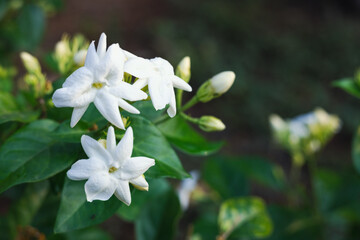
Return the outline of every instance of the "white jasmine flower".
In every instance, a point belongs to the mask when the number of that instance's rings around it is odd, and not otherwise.
[[[143,157],[131,157],[133,148],[133,131],[130,126],[117,146],[116,143],[115,133],[113,127],[109,127],[106,141],[99,142],[86,135],[82,135],[81,143],[84,150],[89,159],[85,159],[79,160],[72,165],[71,169],[67,172],[67,176],[73,180],[84,180],[88,179],[85,185],[85,190],[87,201],[91,202],[94,200],[108,200],[114,193],[116,197],[127,205],[131,204],[131,197],[129,183],[133,184],[137,187],[143,190],[148,190],[148,184],[143,175],[149,168],[155,164],[154,159]]]
[[[110,122],[118,128],[125,129],[119,111],[119,107],[131,113],[139,114],[138,110],[124,100],[135,101],[147,98],[147,94],[130,84],[123,81],[125,56],[118,44],[113,44],[106,50],[107,46],[106,41],[106,36],[103,32],[100,37],[97,49],[96,51],[94,41],[89,45],[85,61],[85,66],[78,69],[67,78],[61,89],[56,90],[53,96],[53,102],[56,107],[74,107],[71,122],[71,127],[75,126],[88,108],[89,104],[93,102],[101,114]]]
[[[133,84],[140,89],[148,85],[150,95],[154,108],[157,110],[165,108],[168,103],[170,106],[167,111],[170,117],[174,117],[176,114],[176,103],[175,96],[174,87],[179,88],[186,91],[192,91],[191,86],[182,79],[176,76],[175,76],[173,67],[169,62],[164,59],[157,57],[150,60],[138,57],[130,57],[126,62],[124,68],[125,72],[126,72],[138,78],[140,78]]]

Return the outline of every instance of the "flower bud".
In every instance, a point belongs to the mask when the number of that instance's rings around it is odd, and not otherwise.
[[[235,79],[235,75],[234,72],[230,71],[224,71],[212,77],[212,78],[201,85],[197,92],[197,96],[198,100],[205,103],[215,98],[220,96],[229,90],[233,83]]]
[[[39,63],[37,59],[33,56],[30,54],[26,52],[21,52],[20,56],[22,61],[25,66],[25,67],[29,73],[37,73],[41,72],[41,68]]]
[[[199,120],[198,124],[199,124],[200,129],[201,129],[204,131],[210,132],[215,131],[223,131],[225,128],[225,126],[223,122],[219,119],[213,116],[202,116]]]
[[[235,73],[231,71],[225,71],[213,76],[210,80],[211,86],[213,87],[215,94],[220,95],[221,95],[228,91],[234,82],[235,78]]]
[[[190,58],[191,57],[187,56],[183,58],[178,65],[176,71],[176,75],[183,79],[184,81],[188,83],[190,79],[191,73],[191,69],[190,71],[191,63]]]
[[[74,62],[79,66],[83,66],[84,65],[87,53],[87,50],[83,49],[81,50],[76,53],[75,54],[73,58]]]

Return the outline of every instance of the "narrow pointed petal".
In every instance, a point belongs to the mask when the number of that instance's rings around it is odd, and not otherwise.
[[[141,79],[138,79],[134,84],[133,82],[133,86],[139,89],[141,89],[145,87],[148,83],[148,80],[145,78]]]
[[[171,77],[172,82],[174,87],[190,92],[192,91],[192,90],[191,86],[182,79],[174,75],[174,76]]]
[[[94,69],[99,63],[99,58],[97,53],[95,49],[95,46],[94,41],[92,41],[88,49],[85,61],[85,62],[84,66],[90,69]]]
[[[168,100],[165,100],[163,96],[164,92],[164,87],[162,84],[161,79],[157,79],[154,77],[155,78],[150,78],[148,81],[149,92],[150,94],[151,100],[155,109],[157,110],[162,109],[168,104]]]
[[[154,65],[148,60],[143,58],[137,57],[135,58],[131,58],[127,61],[125,63],[124,67],[124,71],[138,78],[147,78],[157,73],[155,72],[154,68]]]
[[[71,168],[67,173],[68,178],[72,180],[84,180],[90,178],[90,176],[101,171],[107,172],[106,171],[107,169],[105,164],[103,162],[93,158],[89,158],[91,159],[84,159],[76,161],[71,167]]]
[[[123,162],[123,161],[130,158],[133,150],[133,131],[131,127],[130,127],[126,130],[125,134],[116,147],[115,153],[117,157],[116,161],[117,160],[121,161],[119,163],[121,167]]]
[[[151,64],[152,63],[157,67],[164,76],[166,75],[170,75],[170,76],[174,75],[174,69],[172,65],[166,60],[162,58],[158,57],[154,57],[156,58],[150,59]]]
[[[140,177],[130,180],[129,182],[136,188],[143,191],[148,191],[149,186],[148,183],[145,178],[144,175],[141,175]]]
[[[70,125],[72,129],[78,122],[84,114],[87,109],[89,105],[87,105],[83,107],[75,107],[73,110],[71,118],[71,122]]]
[[[111,126],[110,126],[107,133],[106,148],[106,149],[112,153],[114,150],[115,152],[116,144],[116,140],[114,128]]]
[[[95,159],[103,161],[106,165],[106,166],[110,166],[111,162],[112,164],[112,159],[108,151],[106,151],[99,142],[90,137],[86,135],[83,135],[81,138],[81,143],[84,150],[86,154],[89,158],[95,158]]]
[[[118,180],[117,187],[115,191],[115,195],[119,200],[123,202],[128,206],[131,204],[131,198],[130,189],[128,181],[124,181]]]
[[[93,82],[93,75],[91,71],[87,68],[85,67],[81,67],[71,74],[65,81],[62,86],[62,87],[66,88],[67,87],[79,89],[79,91],[89,88]]]
[[[171,89],[170,101],[170,105],[167,111],[168,115],[172,118],[176,115],[176,100],[175,96],[174,89]]]
[[[120,49],[119,44],[112,44],[108,49],[106,52],[105,56],[103,58],[101,63],[98,67],[97,72],[100,76],[104,77],[108,80],[111,85],[115,85],[118,82],[123,80],[125,56],[122,50]]]
[[[125,180],[128,180],[137,178],[146,172],[150,167],[155,165],[155,160],[150,158],[144,157],[135,157],[128,159],[123,163],[122,168],[117,171],[116,173],[118,178]]]
[[[118,102],[116,98],[113,96],[109,94],[104,90],[100,90],[97,95],[94,101],[94,103],[96,107],[103,116],[106,119],[110,122],[117,127],[121,129],[125,129],[119,110],[118,106]]]
[[[115,86],[110,89],[110,93],[117,97],[123,98],[130,101],[136,101],[145,99],[148,97],[146,93],[132,85],[126,82],[120,81],[122,82],[118,82],[116,86]]]
[[[124,50],[123,51],[125,55],[127,61],[128,60],[133,58],[137,58],[138,57],[134,54],[128,51]]]
[[[102,59],[104,56],[106,52],[107,42],[107,37],[105,33],[102,33],[99,39],[98,45],[97,48],[97,53],[99,57],[99,59]]]
[[[117,185],[117,180],[113,178],[107,173],[96,173],[98,174],[91,175],[89,179],[85,184],[85,191],[87,199],[87,201],[91,202],[94,200],[100,200],[105,201],[109,199],[114,193],[116,189]]]
[[[120,98],[118,98],[118,103],[119,107],[120,107],[126,111],[134,114],[139,114],[140,112],[140,111],[124,100]]]
[[[82,92],[79,92],[78,89],[68,88],[60,88],[55,91],[53,95],[52,101],[56,107],[83,107],[89,105],[92,101],[93,103],[96,94],[96,90],[92,88],[90,88]]]

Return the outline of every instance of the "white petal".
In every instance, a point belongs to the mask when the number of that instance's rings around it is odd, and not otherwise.
[[[71,74],[65,81],[62,86],[63,87],[67,87],[79,89],[79,91],[81,91],[90,87],[93,82],[93,75],[91,71],[86,67],[81,67]]]
[[[116,159],[121,167],[123,162],[124,161],[130,158],[133,150],[133,131],[131,127],[129,127],[126,131],[123,137],[120,141],[116,147],[115,153],[117,158]]]
[[[103,116],[106,119],[110,122],[117,127],[121,129],[125,129],[119,110],[118,106],[118,102],[116,98],[110,94],[105,90],[99,90],[97,95],[94,101],[94,103],[96,107]]]
[[[170,106],[167,111],[168,115],[172,118],[176,115],[176,100],[175,96],[174,89],[171,90],[170,101]]]
[[[145,99],[148,97],[146,93],[132,85],[126,82],[120,81],[122,82],[118,82],[116,86],[110,88],[110,93],[117,97],[123,98],[130,101],[136,101]]]
[[[129,180],[137,178],[146,172],[150,167],[155,165],[155,160],[150,158],[144,157],[132,157],[134,158],[127,159],[119,170],[115,172],[118,178],[125,180]]]
[[[140,190],[144,191],[148,191],[149,186],[148,183],[145,178],[144,175],[141,175],[140,177],[130,180],[129,182],[134,185],[134,187]]]
[[[100,200],[105,201],[109,199],[114,193],[116,189],[117,185],[117,180],[111,177],[109,173],[96,173],[98,174],[91,175],[89,179],[85,184],[85,191],[87,199],[87,201],[91,202],[94,200]]]
[[[141,89],[145,87],[148,83],[148,79],[146,78],[142,78],[144,79],[138,79],[134,84],[133,82],[133,86],[139,89]]]
[[[168,100],[163,97],[165,91],[164,85],[161,79],[155,78],[157,77],[153,77],[148,80],[148,86],[150,95],[153,105],[156,110],[162,109],[169,103]]]
[[[86,90],[81,92],[77,89],[69,88],[60,88],[55,91],[52,98],[53,102],[56,107],[83,107],[89,105],[92,101],[93,103],[96,93],[96,89],[92,88],[90,88]]]
[[[192,90],[191,86],[182,79],[174,75],[174,76],[171,77],[172,82],[174,87],[190,92],[192,91]]]
[[[128,60],[134,58],[136,58],[139,57],[134,54],[128,51],[124,50],[123,51],[125,55],[127,61]]]
[[[150,58],[150,62],[154,64],[160,71],[164,76],[167,75],[174,75],[174,70],[172,65],[166,60],[162,58],[158,57],[155,58],[151,59]]]
[[[99,161],[93,158],[89,158],[91,159],[84,159],[76,161],[71,167],[71,168],[67,173],[68,178],[72,180],[83,180],[87,179],[92,175],[101,171],[107,171],[106,165],[101,161]]]
[[[85,67],[89,68],[90,69],[95,69],[96,67],[99,63],[99,58],[97,53],[95,49],[95,46],[94,41],[92,41],[88,49],[85,61]]]
[[[125,62],[124,69],[124,71],[138,78],[147,78],[157,73],[155,73],[154,65],[148,60],[143,58],[137,57],[136,58],[132,58]]]
[[[139,114],[140,112],[140,111],[124,100],[120,98],[118,98],[118,103],[119,107],[120,107],[126,111],[134,114]]]
[[[88,107],[88,105],[87,105],[83,107],[76,107],[74,108],[72,113],[70,126],[73,128],[78,122],[84,114]]]
[[[106,148],[106,149],[112,153],[114,150],[115,152],[116,144],[116,138],[114,128],[111,126],[110,126],[107,133]]]
[[[116,191],[115,190],[115,195],[119,200],[123,202],[128,206],[131,204],[131,198],[130,189],[128,181],[124,181],[118,180]]]
[[[99,57],[99,59],[102,59],[104,56],[106,51],[107,43],[106,38],[107,40],[106,34],[104,33],[102,33],[99,39],[98,45],[97,48],[97,53]]]
[[[100,161],[103,161],[106,166],[111,166],[109,165],[113,162],[112,158],[107,150],[103,148],[101,144],[97,141],[90,137],[86,135],[83,135],[81,138],[81,143],[84,150],[86,154],[89,158],[93,158]]]
[[[123,52],[120,48],[118,44],[112,44],[108,49],[100,64],[97,69],[97,73],[99,77],[103,77],[107,79],[109,81],[110,85],[113,85],[120,81],[122,81],[124,73],[124,67],[125,57]]]

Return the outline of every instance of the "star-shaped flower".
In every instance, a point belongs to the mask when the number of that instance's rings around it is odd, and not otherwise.
[[[176,114],[176,101],[175,96],[174,87],[179,88],[186,91],[192,91],[191,86],[182,79],[178,77],[174,74],[174,70],[172,66],[169,62],[164,59],[158,57],[149,60],[139,57],[132,57],[127,60],[124,67],[124,71],[138,78],[139,78],[133,85],[138,87],[140,89],[148,85],[150,95],[154,108],[157,110],[165,108],[168,103],[170,106],[167,111],[170,117],[174,117]]]
[[[94,200],[108,200],[114,193],[116,197],[127,205],[131,204],[131,197],[129,183],[142,190],[148,190],[148,184],[143,175],[149,168],[155,164],[154,159],[143,157],[131,157],[133,148],[133,131],[130,126],[117,146],[116,143],[115,133],[113,127],[109,127],[106,142],[104,145],[88,136],[83,135],[81,139],[81,143],[85,152],[89,159],[85,159],[79,160],[72,165],[71,169],[67,172],[67,176],[73,180],[88,180],[85,184],[85,190],[87,201],[91,202]]]
[[[61,89],[56,90],[53,96],[53,102],[56,107],[74,107],[71,120],[71,127],[75,126],[84,114],[90,103],[94,103],[99,112],[110,122],[118,128],[125,129],[119,110],[120,107],[131,113],[139,114],[139,111],[123,99],[131,101],[136,101],[148,98],[147,94],[130,84],[123,81],[125,57],[123,50],[116,44],[112,44],[106,51],[106,36],[103,32],[100,37],[97,49],[96,51],[94,41],[90,44],[87,53],[84,67],[79,68],[66,79]]]

